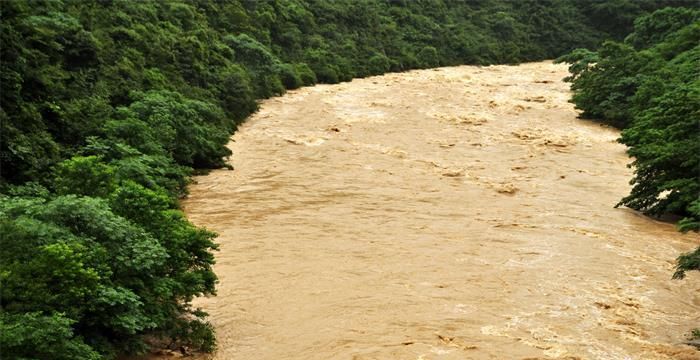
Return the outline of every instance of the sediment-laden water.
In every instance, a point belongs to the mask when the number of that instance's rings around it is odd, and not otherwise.
[[[671,281],[676,256],[699,245],[699,235],[678,233],[673,226],[612,205],[628,193],[631,174],[624,146],[615,142],[619,132],[580,119],[570,102],[565,66],[542,62],[516,66],[458,67],[400,73],[302,89],[263,102],[261,110],[241,127],[230,144],[234,171],[218,170],[197,179],[184,206],[191,221],[220,233],[216,270],[220,280],[217,296],[195,302],[209,312],[220,341],[216,359],[656,359],[699,359],[699,352],[682,344],[689,329],[700,325],[700,276],[691,273],[684,281]]]

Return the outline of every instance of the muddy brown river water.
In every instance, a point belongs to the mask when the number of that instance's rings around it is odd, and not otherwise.
[[[692,273],[683,281],[671,281],[676,256],[700,244],[700,235],[678,233],[673,226],[612,205],[629,192],[631,174],[624,146],[617,143],[618,131],[579,119],[569,99],[566,66],[543,62],[517,66],[457,67],[392,74],[339,84],[303,88],[263,102],[261,109],[240,128],[230,144],[234,171],[218,170],[197,179],[184,206],[191,221],[220,233],[216,270],[220,280],[217,297],[199,299],[194,303],[209,312],[219,338],[218,359],[700,359],[700,352],[682,344],[689,330],[700,325],[700,275]]]

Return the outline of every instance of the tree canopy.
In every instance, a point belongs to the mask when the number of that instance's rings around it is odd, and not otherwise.
[[[637,18],[634,22],[634,31],[621,42],[607,41],[596,52],[580,49],[558,59],[571,63],[573,100],[584,116],[623,129],[619,141],[628,146],[628,153],[633,159],[634,177],[631,181],[633,191],[617,203],[653,215],[675,214],[681,217],[678,226],[681,231],[700,231],[700,65],[700,10],[692,8],[672,8],[668,7]],[[674,278],[682,278],[687,270],[700,270],[700,249],[680,257]]]

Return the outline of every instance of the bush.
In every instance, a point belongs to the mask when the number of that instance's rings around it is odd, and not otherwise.
[[[236,124],[246,117],[257,109],[254,93],[251,84],[251,80],[248,72],[238,65],[229,65],[216,74],[214,81],[214,88],[220,100],[221,106]],[[235,128],[230,129],[232,132]]]
[[[333,84],[340,82],[340,79],[336,71],[330,67],[325,66],[313,69],[319,82]]]
[[[56,176],[53,183],[57,193],[62,195],[71,194],[90,196],[104,197],[111,193],[115,186],[113,181],[114,173],[114,169],[104,163],[96,156],[89,156],[85,157],[77,156],[58,164],[56,171]]]
[[[296,72],[298,73],[303,85],[305,86],[314,85],[317,81],[316,75],[307,64],[303,63],[299,63],[294,65]]]
[[[419,66],[427,68],[439,66],[440,63],[437,51],[437,49],[431,46],[424,46],[420,51],[417,56]]]
[[[290,64],[278,64],[275,71],[281,80],[283,85],[287,89],[295,89],[300,87],[304,85],[302,80],[300,76],[294,66]]]
[[[369,73],[372,75],[382,74],[386,72],[390,69],[391,64],[389,59],[385,56],[380,54],[376,54],[369,59]]]
[[[61,314],[55,313],[44,315],[39,312],[30,312],[18,314],[9,314],[2,312],[0,316],[0,347],[5,358],[12,359],[27,359],[36,358],[50,360],[70,360],[74,359],[97,360],[102,359],[99,353],[86,344],[83,339],[74,335],[73,330],[74,322]]]

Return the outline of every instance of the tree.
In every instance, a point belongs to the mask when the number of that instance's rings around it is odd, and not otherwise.
[[[700,69],[697,65],[700,61],[700,11],[693,9],[667,8],[639,18],[634,23],[635,31],[625,38],[626,44],[606,41],[596,54],[586,50],[578,50],[559,60],[571,62],[573,101],[577,107],[584,110],[583,115],[623,128],[619,141],[628,146],[628,153],[633,159],[634,176],[630,183],[634,186],[631,192],[615,206],[627,206],[650,215],[677,214],[683,218],[677,225],[681,231],[700,231],[700,135]],[[687,270],[700,270],[700,249],[679,257],[674,278],[683,278]]]
[[[172,347],[181,345],[211,351],[215,343],[211,326],[205,320],[205,314],[191,306],[192,297],[214,293],[216,278],[212,270],[215,234],[190,224],[177,205],[195,168],[204,169],[225,166],[229,136],[246,117],[258,109],[256,101],[304,85],[345,81],[358,77],[439,65],[508,63],[553,58],[577,47],[592,47],[609,38],[620,41],[634,24],[635,31],[625,43],[608,43],[597,53],[579,51],[573,57],[575,101],[585,114],[630,130],[623,136],[638,157],[635,191],[624,203],[648,211],[673,211],[685,216],[681,229],[697,229],[700,218],[697,201],[691,199],[695,186],[689,174],[694,169],[692,120],[681,116],[696,103],[698,22],[696,1],[672,0],[404,1],[349,1],[297,0],[43,1],[16,0],[0,2],[0,280],[3,286],[0,314],[0,346],[9,357],[52,359],[113,357],[148,350],[146,339],[165,339]],[[679,271],[697,269],[697,252],[680,259]],[[679,3],[694,9],[667,9],[632,21],[640,14]]]

